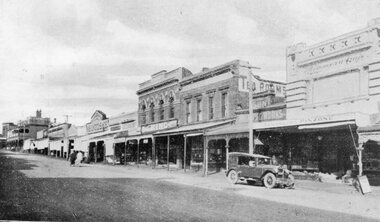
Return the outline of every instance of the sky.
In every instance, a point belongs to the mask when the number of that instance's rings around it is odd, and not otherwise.
[[[188,0],[179,1],[173,0],[132,1],[116,0],[0,0],[0,122],[16,122],[35,115],[36,109],[41,109],[44,117],[56,118],[58,122],[64,122],[66,114],[70,122],[80,126],[86,124],[95,110],[101,110],[109,116],[136,111],[138,84],[150,79],[151,74],[164,70],[169,71],[178,67],[185,67],[196,74],[204,67],[213,67],[237,59],[241,59],[261,68],[257,74],[266,79],[286,81],[285,47],[304,41],[308,45],[366,27],[369,20],[380,16],[380,0],[243,0],[239,1],[207,0],[198,1]]]

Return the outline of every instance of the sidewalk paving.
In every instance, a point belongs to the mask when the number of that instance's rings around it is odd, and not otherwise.
[[[229,184],[224,173],[217,173],[205,177],[198,173],[190,172],[184,173],[183,170],[173,170],[169,171],[165,168],[157,168],[130,166],[95,164],[83,164],[82,167],[69,167],[69,162],[62,159],[52,158],[45,156],[29,154],[21,156],[37,166],[30,170],[23,170],[22,172],[29,177],[43,178],[48,177],[107,178],[138,178],[153,179],[208,189],[223,191],[256,198],[289,204],[337,212],[362,216],[380,220],[380,187],[371,187],[373,192],[363,195],[356,191],[354,187],[346,184],[338,183],[326,183],[311,181],[296,180],[296,185],[295,189],[267,189],[262,186],[251,186],[244,183],[243,182],[235,185]],[[17,153],[9,152],[13,157],[20,158]],[[45,161],[42,164],[41,160]]]

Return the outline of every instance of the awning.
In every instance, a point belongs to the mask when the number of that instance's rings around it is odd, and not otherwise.
[[[141,134],[137,135],[132,135],[126,138],[127,141],[134,140],[138,140],[142,139],[153,138],[153,135],[151,134]]]
[[[225,125],[234,121],[235,120],[226,120],[228,121],[212,122],[197,124],[183,126],[173,129],[160,131],[153,134],[155,136],[173,135],[180,134],[187,134],[199,133],[203,131],[204,130],[219,126],[224,125]]]
[[[210,136],[228,134],[229,134],[247,133],[248,135],[249,131],[248,123],[241,123],[239,124],[232,124],[227,127],[223,127],[215,129],[213,129],[205,133],[206,136]]]
[[[302,130],[303,129],[314,129],[327,128],[339,126],[346,125],[355,124],[355,121],[342,121],[344,122],[328,123],[314,124],[308,125],[304,125],[298,126],[298,129]]]
[[[98,135],[91,138],[88,140],[91,142],[102,140],[104,140],[113,139],[116,133],[114,131],[113,133],[109,133],[101,135]]]

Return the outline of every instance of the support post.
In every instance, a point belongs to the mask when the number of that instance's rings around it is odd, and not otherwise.
[[[359,176],[362,176],[363,171],[362,156],[362,152],[364,148],[363,149],[363,144],[359,144],[359,147],[357,148],[358,152],[358,165],[357,163],[359,170]]]
[[[186,172],[186,156],[187,142],[187,137],[188,136],[184,135],[184,160],[183,164],[184,168],[184,172]]]
[[[207,178],[208,172],[208,138],[207,136],[204,140],[204,176],[206,176]]]
[[[228,170],[228,166],[229,154],[228,156],[229,152],[229,143],[230,139],[229,136],[226,136],[226,140],[225,138],[226,142],[226,147],[225,145],[226,151],[226,170]]]
[[[253,103],[252,99],[253,93],[253,88],[252,73],[250,72],[247,74],[249,75],[248,79],[249,83],[249,89],[248,87],[249,92],[248,96],[249,100],[249,119],[248,117],[249,125],[248,123],[249,129],[249,154],[253,154],[254,153],[253,140]]]
[[[124,165],[127,165],[127,157],[126,153],[127,149],[127,141],[125,137],[124,150]]]
[[[97,163],[97,148],[98,144],[99,143],[95,142],[94,153],[94,162]]]
[[[170,136],[167,136],[167,169],[169,172],[169,158],[170,144]]]
[[[141,139],[138,139],[137,142],[137,159],[136,164],[137,162],[137,167],[139,167],[139,163],[140,153],[140,143]]]
[[[115,159],[116,155],[115,154],[115,143],[113,143],[113,165],[115,165],[116,160]]]
[[[154,169],[156,165],[156,154],[155,149],[156,151],[155,144],[155,137],[152,137],[152,153],[151,160],[152,168]]]

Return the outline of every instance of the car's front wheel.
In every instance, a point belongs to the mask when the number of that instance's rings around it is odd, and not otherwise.
[[[270,189],[275,187],[276,183],[276,176],[272,173],[268,173],[264,176],[263,181],[265,187]]]
[[[237,183],[239,179],[238,174],[235,170],[231,170],[228,174],[228,179],[231,184],[235,184]]]

